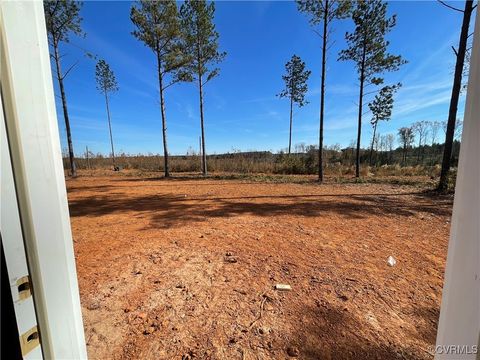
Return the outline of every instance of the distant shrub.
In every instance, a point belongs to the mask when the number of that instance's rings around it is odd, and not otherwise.
[[[305,153],[287,154],[283,153],[275,154],[268,152],[228,153],[230,154],[211,155],[207,157],[209,173],[253,174],[312,175],[318,174],[318,150],[310,146]],[[367,177],[378,176],[382,177],[397,176],[426,176],[437,177],[440,172],[440,165],[418,165],[400,166],[399,163],[379,164],[375,166],[367,166],[367,158],[361,166],[361,177]],[[355,168],[351,158],[351,150],[344,152],[334,150],[325,150],[325,157],[324,172],[326,176],[337,178],[354,176]],[[141,154],[137,155],[119,154],[116,159],[117,164],[123,169],[153,172],[163,171],[163,156],[151,154],[145,155]],[[170,156],[171,171],[175,173],[189,173],[200,172],[201,166],[201,158],[195,154],[179,156]],[[75,158],[78,169],[104,170],[112,169],[112,158],[102,156],[101,154],[95,155],[90,154],[89,158]],[[68,168],[68,159],[64,159],[64,168]]]

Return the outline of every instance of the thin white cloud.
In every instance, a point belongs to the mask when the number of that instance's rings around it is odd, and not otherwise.
[[[102,49],[101,53],[97,54],[100,59],[108,55],[107,61],[115,64],[115,66],[120,66],[130,70],[134,69],[136,75],[136,79],[152,88],[157,89],[158,85],[152,76],[154,69],[146,66],[141,62],[137,60],[137,57],[132,56],[120,48],[114,46],[109,42],[104,40],[94,32],[90,30],[88,33],[88,38],[89,42],[95,44],[97,49]]]
[[[149,92],[145,91],[123,84],[122,83],[120,90],[121,91],[126,91],[132,94],[151,99],[158,101],[158,89],[152,92],[152,91]]]
[[[429,53],[421,62],[415,63],[415,67],[412,67],[407,64],[402,76],[400,80],[402,83],[406,84],[418,81],[423,81],[425,74],[431,72],[432,67],[439,68],[447,67],[454,61],[453,52],[451,58],[445,56],[451,46],[455,43],[458,38],[458,34],[455,32],[440,46],[439,46],[434,50]]]
[[[394,116],[407,115],[420,110],[426,109],[439,104],[445,104],[449,102],[451,97],[451,91],[447,90],[439,94],[438,93],[425,95],[419,98],[414,95],[409,97],[398,102],[394,109]]]
[[[194,120],[196,120],[196,117],[192,107],[190,104],[186,104],[188,105],[184,106],[184,109],[186,113],[188,118]]]

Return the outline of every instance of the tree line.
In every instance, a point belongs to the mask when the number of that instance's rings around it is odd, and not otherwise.
[[[164,177],[170,177],[167,132],[166,99],[166,90],[178,82],[194,82],[198,86],[202,153],[203,153],[202,172],[207,176],[207,168],[205,138],[204,112],[203,108],[204,98],[203,88],[220,73],[217,65],[227,54],[219,50],[219,36],[214,24],[215,3],[202,0],[187,0],[178,9],[176,1],[154,1],[142,0],[133,4],[130,13],[130,18],[135,28],[132,35],[153,51],[156,60],[158,81],[164,157]],[[61,65],[60,44],[69,42],[69,34],[81,36],[85,35],[81,28],[81,2],[66,0],[44,1],[44,7],[47,31],[52,57],[55,61],[56,77],[59,85],[66,128],[71,175],[76,177],[76,170],[66,96],[64,89],[64,80],[74,65],[66,72],[62,74]],[[109,127],[113,166],[117,170],[111,124],[108,96],[119,89],[114,74],[109,65],[103,58],[97,61],[95,75],[98,89],[105,97],[107,115]]]
[[[358,117],[355,164],[355,177],[360,177],[361,154],[361,136],[364,100],[366,95],[376,93],[374,99],[367,104],[372,116],[370,122],[373,127],[373,133],[370,150],[370,164],[372,164],[374,147],[379,141],[376,132],[379,121],[387,121],[391,118],[394,100],[393,95],[401,87],[401,83],[385,85],[383,73],[397,71],[407,61],[399,55],[389,54],[388,49],[390,44],[386,37],[396,24],[396,15],[387,16],[388,3],[379,0],[352,1],[348,0],[296,0],[298,10],[309,15],[309,22],[322,40],[322,48],[320,103],[318,160],[318,181],[323,182],[323,138],[325,101],[326,57],[332,21],[350,18],[355,23],[354,31],[345,33],[346,48],[339,52],[338,61],[353,61],[358,74],[359,86]],[[464,10],[446,4],[439,0],[439,3],[464,14],[458,49],[453,48],[456,58],[455,71],[448,117],[445,129],[445,142],[440,180],[437,188],[442,191],[447,190],[448,174],[451,164],[455,130],[458,126],[456,119],[463,74],[465,70],[465,59],[468,55],[467,42],[469,36],[468,32],[471,15],[475,7],[472,0],[466,0]],[[310,74],[304,63],[296,54],[286,65],[285,89],[279,96],[290,95],[290,123],[289,154],[291,147],[292,117],[292,104],[305,105],[303,97],[307,90],[307,81]],[[406,160],[406,153],[415,131],[421,144],[428,127],[433,125],[425,122],[419,122],[410,127],[401,128],[398,134],[404,150],[404,164]],[[383,141],[392,143],[392,134]],[[298,64],[295,71],[294,63]],[[364,92],[368,87],[369,93]]]
[[[255,174],[259,176],[263,174],[279,174],[290,175],[299,174],[318,175],[318,145],[308,145],[304,143],[297,143],[292,146],[291,154],[288,154],[288,147],[275,152],[267,151],[242,151],[235,149],[220,154],[212,153],[208,154],[209,171],[225,173],[231,178],[245,177]],[[426,144],[419,148],[416,141],[407,146],[406,152],[399,144],[399,136],[397,132],[380,135],[380,141],[374,147],[372,159],[370,148],[361,148],[360,157],[362,164],[362,176],[375,175],[392,176],[425,175],[434,177],[439,176],[444,144]],[[349,146],[343,147],[338,144],[325,145],[323,151],[324,155],[325,175],[330,177],[355,176],[355,166],[356,144],[354,139]],[[163,171],[163,156],[159,154],[130,154],[119,151],[115,154],[117,161],[121,164],[123,169],[137,170],[141,172],[148,171]],[[186,172],[190,173],[199,171],[199,165],[201,161],[200,152],[196,149],[189,148],[184,155],[170,155],[170,171],[178,173]],[[89,149],[75,159],[78,169],[90,170],[111,168],[111,157],[100,153],[95,153]],[[458,140],[454,140],[452,151],[452,166],[456,166],[459,156],[460,144]],[[64,167],[68,169],[68,151],[64,148]],[[393,147],[389,144],[389,139],[393,140]],[[366,165],[372,160],[372,166]]]
[[[390,119],[393,105],[393,94],[402,84],[385,85],[383,73],[397,71],[406,61],[399,55],[393,55],[388,52],[389,43],[386,39],[386,35],[391,31],[396,24],[396,15],[387,17],[387,3],[380,0],[357,1],[313,0],[297,0],[297,8],[309,16],[310,24],[315,28],[322,23],[322,30],[317,32],[322,40],[322,58],[320,104],[319,149],[318,178],[319,182],[323,182],[323,137],[325,102],[326,58],[332,20],[351,18],[355,26],[353,32],[347,32],[345,38],[347,47],[339,52],[338,61],[353,61],[358,74],[359,86],[358,119],[356,149],[356,165],[355,176],[360,177],[360,156],[362,121],[364,113],[365,88],[369,88],[369,93],[378,93],[368,106],[372,114],[372,121],[375,131],[379,121]],[[292,104],[296,103],[300,106],[304,105],[303,97],[307,90],[307,82],[310,72],[304,69],[306,64],[295,54],[286,66],[287,74],[283,77],[286,87],[280,96],[288,95],[290,99],[290,144],[292,128]],[[384,86],[377,89],[380,84]]]
[[[395,94],[402,84],[385,84],[384,73],[398,71],[407,61],[400,55],[391,54],[388,50],[390,44],[386,37],[396,24],[396,15],[387,16],[388,3],[380,0],[296,0],[298,10],[306,14],[314,31],[321,39],[321,76],[318,157],[318,181],[323,182],[324,150],[323,138],[325,111],[327,56],[334,21],[349,19],[354,22],[354,30],[345,34],[346,47],[338,53],[338,61],[352,61],[357,72],[359,84],[357,137],[355,147],[355,176],[360,177],[362,124],[365,113],[365,98],[369,95],[376,94],[367,104],[373,131],[370,149],[370,163],[372,163],[374,149],[382,139],[377,136],[377,127],[380,121],[387,121],[391,118]],[[187,0],[179,8],[174,0],[158,1],[141,0],[132,5],[130,18],[135,28],[132,35],[151,49],[156,59],[162,127],[164,170],[165,177],[170,176],[167,134],[166,90],[178,82],[192,82],[198,86],[201,139],[202,173],[207,176],[207,159],[205,142],[204,99],[204,86],[219,74],[218,64],[225,59],[226,53],[219,50],[219,36],[214,24],[215,2]],[[63,73],[61,67],[61,56],[59,49],[61,43],[68,43],[70,34],[83,36],[80,12],[83,3],[69,0],[44,1],[47,31],[65,119],[71,174],[76,175],[74,155],[66,97],[63,81],[75,64]],[[459,96],[461,89],[465,58],[468,54],[467,44],[470,19],[474,8],[473,0],[466,0],[464,10],[450,7],[464,14],[458,49],[454,49],[456,57],[456,64],[448,119],[439,189],[445,190],[451,161]],[[302,107],[307,104],[305,97],[308,88],[307,83],[311,73],[298,55],[294,55],[285,65],[286,74],[282,76],[286,87],[277,95],[290,101],[290,127],[288,153],[291,153],[292,141],[293,113],[294,106]],[[109,93],[119,90],[114,75],[107,62],[103,59],[97,61],[96,72],[97,89],[104,95],[111,142],[113,167],[117,170],[109,107]],[[400,129],[398,135],[406,152],[416,131],[421,144],[425,135],[427,124],[421,123],[414,126]]]

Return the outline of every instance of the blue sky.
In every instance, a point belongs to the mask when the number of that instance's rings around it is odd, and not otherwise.
[[[247,1],[243,2],[219,1],[216,5],[215,21],[220,37],[220,48],[228,53],[221,66],[220,76],[209,82],[205,89],[206,153],[221,153],[235,150],[279,150],[288,146],[289,102],[274,96],[282,90],[284,65],[293,54],[300,55],[312,72],[309,82],[308,105],[294,111],[293,143],[318,144],[318,134],[321,40],[312,30],[305,15],[298,12],[294,2]],[[130,2],[110,2],[86,1],[82,9],[84,39],[72,37],[72,44],[62,45],[64,70],[78,59],[79,63],[65,80],[75,153],[81,154],[87,145],[92,152],[109,154],[109,139],[104,99],[95,88],[95,62],[82,55],[80,48],[86,49],[107,61],[115,72],[120,90],[111,97],[112,125],[116,152],[162,154],[161,122],[158,102],[158,85],[154,54],[130,34],[134,27],[129,18]],[[434,1],[391,1],[389,5],[389,14],[397,14],[397,26],[389,35],[391,53],[403,55],[409,62],[396,73],[386,75],[387,82],[402,82],[403,86],[396,96],[392,119],[379,125],[380,134],[396,133],[398,128],[420,120],[446,121],[455,60],[451,47],[457,44],[462,17],[461,13],[450,10]],[[334,22],[333,44],[328,55],[325,131],[325,144],[346,146],[356,137],[357,125],[358,81],[353,62],[337,62],[338,51],[345,47],[344,34],[353,27],[351,19]],[[183,83],[165,90],[169,148],[170,154],[184,154],[191,147],[198,151],[198,138],[200,134],[198,92],[195,84]],[[60,99],[56,96],[57,110],[63,148],[67,147]],[[372,137],[368,113],[364,118],[362,146],[367,146]],[[459,116],[463,115],[464,102],[463,97],[459,107]],[[462,8],[464,2],[452,2]]]

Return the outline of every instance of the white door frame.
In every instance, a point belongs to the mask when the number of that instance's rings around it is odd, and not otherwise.
[[[1,201],[0,212],[0,224],[1,240],[4,253],[11,295],[20,342],[20,349],[24,359],[42,359],[42,350],[39,341],[38,327],[34,303],[31,288],[31,281],[23,239],[23,232],[17,199],[17,194],[12,170],[9,146],[6,133],[3,104],[0,96],[0,153],[1,157],[0,186],[0,197]],[[2,293],[2,302],[4,297]]]
[[[43,7],[42,1],[20,1],[16,2],[2,1],[0,5],[0,62],[0,79],[7,134],[10,150],[19,210],[24,236],[24,242],[33,289],[33,296],[36,309],[42,349],[45,359],[83,359],[87,357],[75,264],[68,206],[54,98],[50,61]]]

